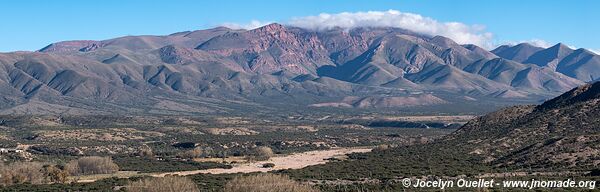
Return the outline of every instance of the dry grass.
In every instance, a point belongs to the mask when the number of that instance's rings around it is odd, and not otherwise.
[[[300,183],[291,179],[287,176],[272,174],[261,174],[257,175],[242,177],[237,177],[226,184],[223,191],[232,192],[317,192],[318,190],[314,188],[309,185]]]
[[[199,190],[195,183],[191,179],[184,177],[159,177],[157,178],[148,178],[142,179],[138,181],[132,182],[125,187],[128,192],[199,192]]]

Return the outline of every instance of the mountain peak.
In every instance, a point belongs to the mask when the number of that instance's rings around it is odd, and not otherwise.
[[[37,51],[40,52],[47,52],[64,53],[69,52],[78,51],[83,48],[100,42],[92,40],[91,40],[76,40],[72,41],[65,41],[54,43],[51,44]]]
[[[272,23],[258,28],[256,29],[255,30],[271,32],[274,31],[281,31],[286,29],[286,27],[278,23]]]
[[[514,46],[532,46],[534,45],[530,45],[532,44],[525,42],[521,42],[523,43],[520,43]]]
[[[519,48],[540,48],[542,47],[535,46],[529,43],[525,42],[521,43],[520,43],[514,46],[514,47]]]
[[[554,49],[563,50],[568,50],[573,51],[573,49],[572,49],[568,46],[565,44],[561,43],[557,43],[557,44],[547,49],[556,50]]]
[[[223,26],[219,26],[211,29],[208,30],[234,30],[228,27]]]
[[[568,55],[569,54],[571,54],[574,50],[562,43],[557,43],[557,44],[545,50],[548,50],[550,54],[556,57],[561,59]]]

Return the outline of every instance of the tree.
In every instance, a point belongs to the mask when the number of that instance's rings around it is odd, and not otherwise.
[[[119,169],[118,165],[114,163],[110,157],[88,156],[90,157],[82,157],[76,160],[73,160],[68,163],[65,168],[70,174],[75,175],[103,174],[114,173],[118,171]]]
[[[45,176],[43,170],[43,164],[38,162],[18,162],[6,165],[0,162],[0,181],[2,185],[8,185],[25,183],[40,184],[44,182]]]
[[[67,170],[66,171],[64,166],[52,165],[45,165],[44,167],[44,171],[46,175],[46,177],[49,182],[58,183],[65,183],[68,181],[68,177],[70,176],[69,172]]]

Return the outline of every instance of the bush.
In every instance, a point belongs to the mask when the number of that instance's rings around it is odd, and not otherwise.
[[[49,182],[58,183],[65,183],[69,175],[61,166],[51,165],[44,165],[43,163],[35,162],[18,162],[7,165],[0,163],[0,185],[5,186],[16,184],[28,183],[35,184],[40,184]]]
[[[153,157],[154,155],[152,148],[147,145],[146,146],[145,144],[141,146],[138,152],[138,156],[143,157]]]
[[[388,150],[390,147],[390,145],[385,144],[381,144],[372,149],[372,151],[375,151],[373,152]]]
[[[199,190],[195,183],[191,179],[184,177],[158,177],[156,178],[148,178],[142,179],[138,181],[132,182],[125,187],[128,192],[198,192]]]
[[[261,166],[264,168],[271,168],[275,167],[275,164],[273,163],[266,163]]]
[[[3,185],[8,185],[26,183],[39,184],[44,182],[43,164],[35,162],[16,162],[18,163],[13,163],[6,166],[3,163],[0,168],[1,180]]]
[[[255,160],[267,160],[273,157],[274,153],[272,149],[268,147],[262,146],[254,149],[254,154]]]
[[[52,165],[46,165],[42,168],[44,168],[44,172],[48,181],[54,183],[65,183],[68,181],[68,177],[70,176],[69,172],[67,170],[66,171],[64,166]]]
[[[103,174],[108,174],[117,172],[119,169],[118,165],[114,163],[110,157],[105,157],[91,156],[89,157],[83,157],[76,160],[70,161],[66,166],[66,170],[68,170],[70,174],[75,175]]]
[[[195,147],[195,148],[191,150],[185,151],[179,154],[179,155],[181,158],[185,158],[189,159],[198,158],[202,156],[203,155],[203,151],[201,147]]]
[[[318,190],[308,185],[300,183],[296,181],[291,179],[287,176],[272,174],[261,174],[257,175],[241,177],[237,177],[227,183],[224,188],[224,191],[231,192],[317,192]]]

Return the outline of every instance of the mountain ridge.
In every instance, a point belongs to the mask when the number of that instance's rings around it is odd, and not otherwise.
[[[149,111],[157,105],[143,106],[149,103],[159,104],[164,95],[178,95],[179,100],[174,103],[186,103],[185,98],[203,100],[217,98],[224,101],[215,103],[213,107],[226,105],[235,100],[269,106],[261,100],[274,97],[280,100],[293,100],[297,105],[308,106],[319,100],[337,100],[349,96],[369,97],[385,93],[391,98],[406,97],[411,94],[430,94],[452,103],[473,102],[456,98],[480,97],[484,100],[508,102],[516,98],[528,102],[533,102],[556,95],[584,82],[537,64],[526,64],[508,59],[474,45],[460,45],[446,37],[421,35],[405,29],[380,27],[343,29],[316,31],[274,23],[252,30],[237,30],[221,27],[210,29],[175,33],[164,36],[129,36],[99,41],[68,41],[53,43],[36,52],[0,53],[0,86],[4,91],[3,97],[11,101],[5,109],[27,102],[30,98],[39,97],[57,105],[64,105],[67,100],[87,98],[101,105],[107,101],[122,106],[129,99],[138,98],[142,104],[135,107]],[[564,57],[562,64],[557,65],[558,70],[569,66],[589,66],[580,56]],[[587,57],[587,52],[579,51],[582,57]],[[581,70],[572,70],[576,75]]]
[[[513,46],[502,46],[490,51],[503,58],[527,64],[534,64],[543,67],[547,67],[555,71],[584,82],[592,82],[600,79],[600,56],[588,50],[582,48],[574,50],[564,44],[560,43],[546,49],[524,43]]]

